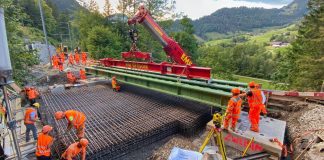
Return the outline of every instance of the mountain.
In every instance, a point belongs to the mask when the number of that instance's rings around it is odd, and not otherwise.
[[[259,2],[269,4],[287,4],[292,2],[292,0],[233,0],[236,1],[240,1],[255,2]]]
[[[83,8],[76,0],[46,0],[47,3],[50,4],[51,8],[55,8],[58,12],[65,12],[72,13],[77,10]]]
[[[225,8],[218,10],[210,15],[201,18],[192,22],[195,28],[196,34],[204,38],[206,33],[212,32],[223,33],[235,32],[244,31],[250,31],[256,28],[270,27],[275,26],[280,26],[292,23],[300,19],[307,11],[307,0],[295,0],[289,4],[279,9],[250,8],[245,7],[231,8]]]

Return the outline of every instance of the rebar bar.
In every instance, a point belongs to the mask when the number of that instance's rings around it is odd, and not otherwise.
[[[67,90],[62,93],[49,93],[43,94],[42,98],[45,104],[46,116],[48,123],[54,126],[58,139],[53,146],[53,150],[54,156],[59,157],[67,146],[72,143],[77,139],[75,132],[66,133],[67,122],[63,120],[55,121],[53,118],[54,113],[59,110],[64,111],[70,109],[78,110],[86,114],[87,118],[85,135],[90,141],[87,151],[87,159],[112,159],[143,146],[150,144],[176,133],[181,133],[188,136],[192,135],[210,119],[210,115],[208,107],[198,103],[192,102],[179,98],[131,86],[124,85],[122,92],[117,93],[108,88],[103,86],[85,87]]]

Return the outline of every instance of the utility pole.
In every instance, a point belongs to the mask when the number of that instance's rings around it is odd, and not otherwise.
[[[45,42],[48,50],[48,53],[50,64],[51,67],[52,65],[50,50],[48,43],[47,36],[46,28],[44,19],[42,7],[41,2],[41,0],[38,0],[38,3],[41,17],[43,30],[45,38]]]
[[[70,43],[71,47],[71,51],[73,51],[73,45],[71,35],[70,26],[69,22],[67,22],[69,33]]]
[[[20,160],[22,156],[20,150],[18,141],[17,136],[16,127],[17,129],[15,117],[13,115],[9,101],[9,98],[7,92],[6,85],[13,83],[12,78],[12,68],[10,58],[6,32],[5,23],[4,12],[3,8],[0,8],[0,60],[0,87],[3,93],[4,97],[4,101],[6,105],[7,115],[7,124],[11,132],[13,139],[14,145],[16,152],[16,158]]]

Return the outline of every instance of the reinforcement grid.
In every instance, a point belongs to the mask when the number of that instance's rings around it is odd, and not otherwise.
[[[141,147],[152,143],[176,133],[181,133],[188,136],[192,135],[210,119],[210,114],[207,106],[172,96],[167,95],[130,86],[123,86],[123,91],[118,93],[112,91],[109,87],[99,86],[77,88],[54,94],[48,93],[43,95],[42,98],[45,104],[46,116],[47,122],[55,127],[55,135],[57,138],[52,148],[52,152],[55,157],[59,157],[69,144],[73,143],[77,138],[74,130],[66,133],[67,124],[66,120],[54,121],[53,116],[56,111],[62,111],[70,109],[81,111],[87,116],[85,137],[90,141],[87,151],[87,159],[113,159]]]

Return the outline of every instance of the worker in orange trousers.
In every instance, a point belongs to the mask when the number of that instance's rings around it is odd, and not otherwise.
[[[54,69],[58,69],[58,64],[59,60],[57,56],[55,54],[52,58],[53,63],[53,67]]]
[[[77,64],[81,63],[80,62],[80,56],[78,52],[75,52],[75,56],[74,54],[75,58],[76,65]]]
[[[260,85],[259,84],[255,84],[255,88],[259,90],[260,90],[262,98],[262,103],[263,105],[261,107],[261,114],[262,112],[265,117],[267,114],[266,106],[265,105],[266,101],[266,97],[264,93],[261,89]]]
[[[38,134],[38,138],[36,146],[36,150],[35,155],[36,153],[37,160],[51,160],[51,147],[53,143],[54,140],[52,136],[49,135],[49,132],[54,128],[49,125],[45,125],[42,129],[42,132]]]
[[[87,139],[83,138],[78,142],[76,142],[70,145],[62,155],[61,158],[61,160],[71,160],[77,157],[80,152],[81,154],[81,160],[85,160],[86,158],[86,149],[88,145],[89,141]]]
[[[38,119],[37,111],[35,107],[34,106],[32,107],[28,107],[25,111],[24,119],[24,123],[26,127],[26,142],[29,142],[30,139],[29,134],[31,130],[33,132],[33,136],[34,140],[37,140],[37,130],[35,124],[35,123]]]
[[[234,131],[235,131],[236,124],[240,116],[242,101],[243,100],[239,97],[240,91],[238,88],[234,88],[230,91],[232,92],[232,96],[228,103],[225,115],[224,125],[224,129],[227,130],[228,130],[229,124],[231,120],[231,130]]]
[[[74,63],[74,57],[72,53],[72,51],[69,55],[69,59],[68,57],[69,61],[68,65],[73,65]]]
[[[115,76],[113,76],[111,82],[113,90],[114,91],[118,92],[119,90],[120,92],[120,85],[119,85]]]
[[[58,67],[59,65],[59,71],[62,72],[63,72],[64,68],[64,62],[62,58],[59,58]]]
[[[25,92],[28,99],[31,105],[35,103],[36,102],[36,98],[38,98],[39,94],[39,92],[35,89],[37,88],[31,87],[25,87]]]
[[[80,72],[80,79],[84,80],[85,78],[86,80],[86,74],[85,70],[81,69],[80,70],[79,74]]]
[[[262,97],[261,92],[260,90],[255,88],[256,84],[253,81],[249,83],[250,92],[249,90],[246,94],[248,100],[249,108],[249,118],[251,123],[251,127],[250,130],[255,132],[259,132],[259,121],[261,109],[263,104],[262,103]]]
[[[56,120],[60,120],[64,118],[68,121],[68,128],[66,129],[70,130],[73,126],[76,129],[77,133],[77,137],[80,139],[84,137],[85,127],[86,117],[84,113],[74,110],[68,110],[64,112],[63,111],[59,111],[55,113],[55,118]]]
[[[60,53],[60,57],[63,63],[65,62],[65,54],[66,53],[62,52]]]
[[[85,65],[86,65],[87,56],[86,52],[82,52],[81,56],[82,60],[82,64]]]
[[[70,84],[74,84],[76,82],[76,78],[74,74],[70,71],[67,72],[67,77],[68,81]]]

